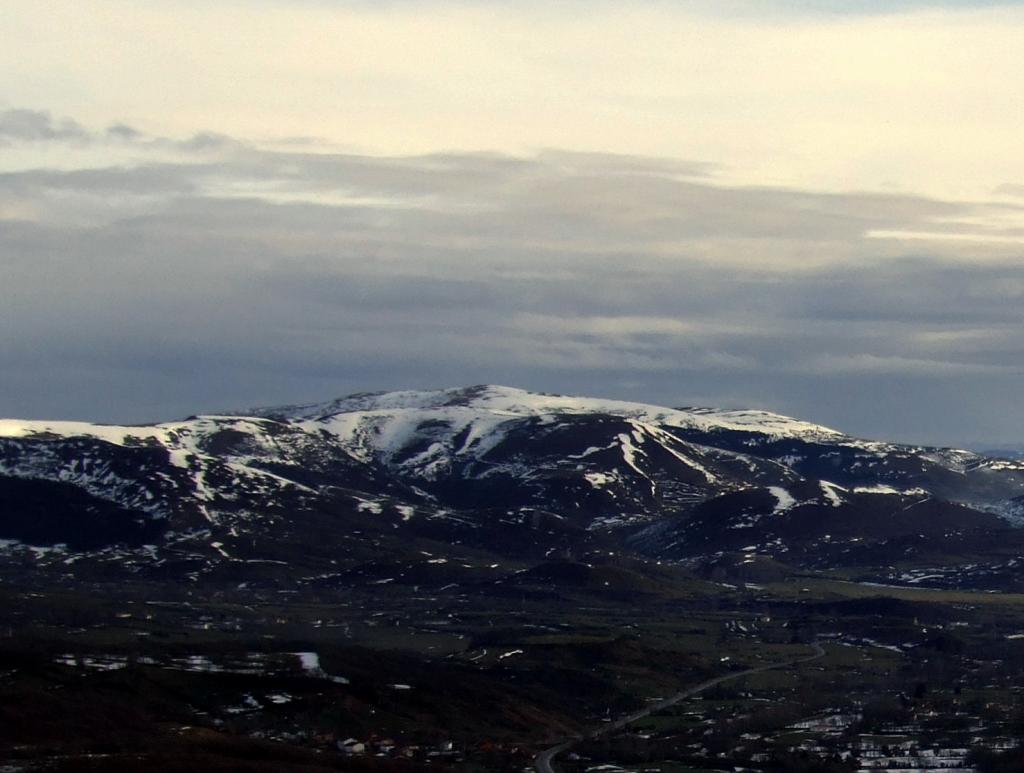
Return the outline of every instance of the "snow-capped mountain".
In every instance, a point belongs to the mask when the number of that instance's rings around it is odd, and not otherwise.
[[[914,447],[856,439],[832,429],[767,412],[661,407],[646,404],[540,394],[496,385],[459,389],[355,395],[325,403],[260,409],[148,426],[116,426],[69,422],[0,420],[0,535],[10,546],[67,544],[69,550],[123,547],[154,555],[169,547],[214,560],[263,561],[285,546],[316,543],[306,552],[336,562],[346,554],[364,560],[389,551],[400,554],[415,540],[429,540],[433,547],[458,544],[503,555],[545,554],[602,541],[673,559],[757,544],[794,557],[811,535],[826,535],[925,531],[918,522],[942,523],[952,531],[972,522],[996,529],[1002,522],[963,505],[994,507],[1024,494],[1024,462],[988,458],[965,451]]]
[[[446,469],[473,461],[486,464],[493,451],[524,430],[551,443],[559,433],[580,428],[597,419],[621,422],[608,447],[588,446],[589,453],[609,450],[637,475],[645,474],[635,466],[637,455],[647,456],[643,445],[649,441],[673,451],[681,466],[704,472],[704,482],[713,489],[717,476],[702,469],[702,456],[710,453],[720,462],[751,465],[773,460],[805,477],[840,478],[844,484],[886,487],[895,491],[919,488],[970,501],[997,501],[1020,489],[1023,461],[986,457],[964,450],[918,447],[857,439],[830,428],[763,411],[728,411],[705,408],[670,409],[646,404],[532,393],[503,387],[482,386],[465,389],[356,395],[327,403],[256,410],[253,414],[319,428],[340,439],[345,448],[358,459],[380,461],[393,470],[428,479],[442,478]]]

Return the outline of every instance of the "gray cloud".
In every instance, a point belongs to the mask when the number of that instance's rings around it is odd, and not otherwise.
[[[477,153],[378,158],[311,149],[307,144],[259,146],[213,135],[183,142],[146,137],[126,127],[95,133],[71,128],[95,142],[134,143],[144,159],[105,168],[36,169],[0,175],[0,319],[0,414],[133,421],[271,402],[326,398],[348,391],[492,382],[675,404],[757,405],[804,416],[862,434],[943,442],[974,440],[1010,441],[1024,437],[1024,418],[1015,409],[1024,356],[1020,335],[1024,278],[1014,243],[872,239],[876,231],[939,231],[953,224],[968,236],[1008,235],[997,205],[900,196],[724,186],[704,164],[638,157],[546,151],[523,157]]]
[[[23,141],[33,142],[58,140],[63,141],[85,141],[91,138],[91,134],[79,123],[69,118],[54,119],[49,112],[23,109],[0,110],[0,142]]]

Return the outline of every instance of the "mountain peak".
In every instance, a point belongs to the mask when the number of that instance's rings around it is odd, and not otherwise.
[[[249,415],[291,420],[323,420],[343,414],[458,409],[468,409],[491,414],[521,417],[574,414],[606,414],[653,424],[707,431],[722,430],[748,432],[781,437],[819,438],[835,440],[847,436],[837,430],[768,411],[758,410],[728,410],[706,407],[670,408],[644,403],[537,392],[501,385],[473,385],[475,386],[428,390],[408,390],[389,392],[358,393],[326,402],[254,409]]]

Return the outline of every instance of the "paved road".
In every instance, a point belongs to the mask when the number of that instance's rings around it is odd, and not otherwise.
[[[622,729],[631,723],[660,710],[674,705],[719,684],[753,674],[815,660],[824,656],[825,652],[819,644],[813,643],[815,654],[806,657],[768,664],[736,672],[730,673],[705,681],[608,724],[590,733],[588,737],[593,738]],[[537,773],[554,773],[552,763],[555,757],[578,743],[583,737],[574,737],[540,752],[535,758],[534,766]]]

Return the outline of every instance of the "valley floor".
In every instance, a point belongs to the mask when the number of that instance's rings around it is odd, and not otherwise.
[[[290,588],[228,586],[180,588],[161,583],[92,580],[88,585],[59,572],[7,571],[0,586],[0,760],[3,771],[244,770],[524,770],[559,739],[586,736],[551,762],[566,773],[630,770],[668,773],[742,769],[751,771],[1020,770],[1019,740],[1024,736],[1024,605],[1012,594],[869,586],[824,576],[792,576],[764,585],[710,582],[681,571],[608,561],[603,568],[653,579],[643,591],[598,582],[526,581],[502,588],[361,586],[298,592]]]

